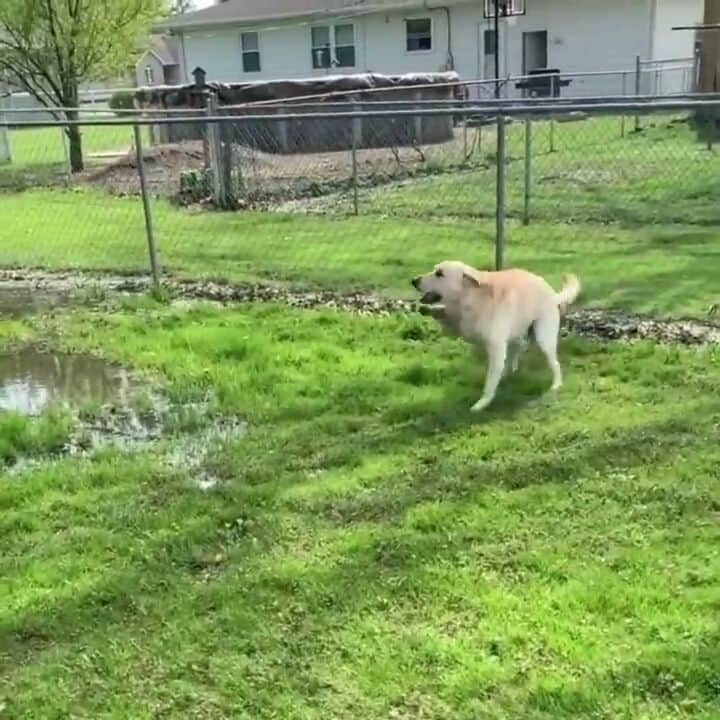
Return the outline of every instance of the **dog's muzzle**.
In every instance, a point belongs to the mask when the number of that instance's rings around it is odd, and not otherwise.
[[[436,292],[431,291],[424,293],[420,300],[421,304],[427,305],[431,305],[436,304],[442,301],[442,296]]]

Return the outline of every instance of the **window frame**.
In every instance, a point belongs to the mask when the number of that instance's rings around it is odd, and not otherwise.
[[[143,70],[144,74],[145,82],[146,86],[150,86],[154,85],[154,70],[151,64],[146,64]]]
[[[527,0],[509,0],[512,4],[512,11],[507,15],[500,15],[500,18],[515,17],[526,15],[527,9]],[[484,0],[483,7],[484,19],[494,19],[494,3],[498,0]],[[515,8],[519,5],[519,9]]]
[[[310,28],[311,67],[313,71],[321,71],[341,69],[354,69],[358,67],[357,62],[357,34],[356,23],[352,22],[340,22],[336,23],[332,23],[313,25]],[[352,44],[337,44],[337,27],[351,27],[353,32]],[[349,65],[342,65],[338,62],[337,51],[338,48],[352,48],[353,56],[353,64]],[[326,29],[328,32],[328,41],[327,45],[319,46],[315,46],[312,32],[319,29]],[[316,52],[328,50],[329,62],[327,65],[316,65]]]
[[[243,74],[254,75],[262,72],[262,58],[261,35],[259,31],[253,30],[244,30],[240,32],[240,44],[242,67]],[[246,55],[257,55],[258,70],[248,70],[246,67]],[[247,35],[255,35],[257,42],[256,50],[246,50],[244,37]]]
[[[423,15],[404,17],[404,24],[405,36],[404,40],[405,48],[405,53],[411,55],[431,53],[435,51],[435,24],[433,16]],[[417,20],[429,21],[430,25],[430,49],[409,49],[408,45],[409,37],[408,23]]]

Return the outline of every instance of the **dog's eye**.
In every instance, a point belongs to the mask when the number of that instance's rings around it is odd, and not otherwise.
[[[435,276],[439,278],[443,277],[444,274],[442,270],[441,269],[437,269],[435,272]]]

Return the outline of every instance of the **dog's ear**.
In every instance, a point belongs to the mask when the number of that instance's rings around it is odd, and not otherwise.
[[[463,279],[462,277],[463,288],[470,290],[478,290],[492,296],[492,286],[486,283],[482,283],[476,278],[466,272],[467,273],[463,273]]]

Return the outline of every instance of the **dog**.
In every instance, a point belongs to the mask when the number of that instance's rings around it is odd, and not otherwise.
[[[447,334],[461,338],[475,346],[484,348],[488,359],[488,365],[483,396],[470,408],[474,412],[481,412],[493,402],[499,383],[506,371],[506,362],[513,373],[517,371],[521,355],[531,337],[544,355],[553,374],[552,391],[559,389],[563,383],[562,371],[557,356],[557,348],[561,313],[576,300],[581,290],[580,280],[574,275],[567,276],[563,287],[558,293],[541,277],[521,269],[492,272],[478,270],[459,261],[445,261],[436,266],[431,273],[414,278],[411,283],[421,294],[421,312],[437,320]]]

